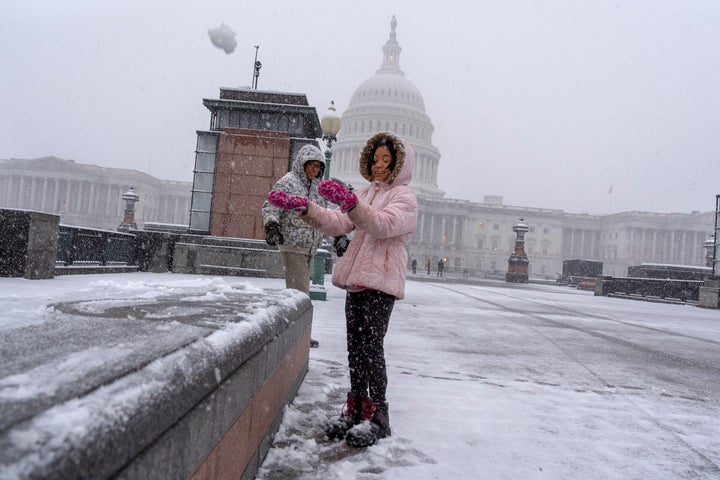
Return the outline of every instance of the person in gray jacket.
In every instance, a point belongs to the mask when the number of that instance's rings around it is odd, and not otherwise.
[[[265,201],[262,207],[263,222],[268,245],[277,246],[280,252],[284,268],[286,287],[309,293],[310,274],[315,254],[322,241],[322,233],[298,218],[297,214],[291,210],[281,209]],[[324,204],[324,200],[319,195],[317,189],[318,183],[322,180],[325,167],[325,159],[320,149],[310,144],[302,146],[293,162],[291,170],[275,183],[272,190],[280,190],[290,195],[304,198],[315,203]],[[318,347],[318,342],[311,339],[311,346]]]

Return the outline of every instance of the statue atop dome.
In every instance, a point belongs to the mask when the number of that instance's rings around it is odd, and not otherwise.
[[[378,72],[383,71],[392,70],[398,73],[402,74],[399,64],[399,56],[402,49],[397,41],[396,34],[397,21],[395,16],[393,15],[391,22],[391,30],[389,39],[383,47],[384,58],[382,66]]]

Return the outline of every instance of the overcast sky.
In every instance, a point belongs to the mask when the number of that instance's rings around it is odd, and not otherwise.
[[[218,97],[220,87],[250,86],[256,44],[262,66],[257,88],[305,93],[321,117],[332,99],[342,114],[356,88],[379,68],[392,17],[396,14],[401,68],[424,95],[426,110],[435,127],[433,143],[441,152],[438,185],[451,198],[482,201],[484,195],[502,195],[506,204],[602,214],[623,211],[685,212],[713,210],[720,182],[720,0],[559,0],[391,1],[213,0],[180,2],[143,0],[3,0],[0,4],[0,158],[33,158],[52,155],[84,163],[136,169],[162,179],[192,181],[196,131],[209,128],[209,114],[201,99]],[[211,45],[207,30],[225,23],[237,33],[237,47],[231,55]]]

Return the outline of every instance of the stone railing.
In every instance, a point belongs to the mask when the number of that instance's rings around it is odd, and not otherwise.
[[[61,225],[59,227],[55,274],[90,273],[111,273],[117,271],[135,271],[139,268],[133,264],[135,244],[135,235],[120,232]]]
[[[705,281],[643,278],[623,278],[604,276],[597,279],[595,285],[595,295],[606,296],[624,296],[638,299],[662,301],[689,302],[698,302],[700,287],[704,285]]]
[[[278,248],[269,246],[262,240],[230,238],[157,231],[132,231],[128,233],[63,225],[59,225],[59,216],[40,212],[9,209],[0,209],[0,277],[23,277],[29,279],[47,279],[66,274],[113,273],[138,271],[167,272],[213,275],[234,275],[254,277],[282,278],[284,274]]]
[[[135,264],[139,265],[141,271],[161,272],[168,271],[179,273],[213,275],[232,275],[252,277],[282,278],[284,273],[281,259],[277,248],[268,246],[265,241],[260,240],[173,233],[165,232],[132,231],[137,236]]]

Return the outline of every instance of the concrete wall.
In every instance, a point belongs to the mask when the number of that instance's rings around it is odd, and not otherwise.
[[[86,300],[53,304],[55,325],[51,328],[13,331],[17,337],[0,338],[0,349],[7,353],[2,360],[13,375],[25,376],[54,369],[69,358],[110,347],[120,340],[126,347],[114,350],[110,361],[75,366],[77,379],[63,383],[62,387],[36,395],[0,397],[0,476],[4,478],[57,480],[78,479],[169,480],[196,479],[254,479],[280,424],[285,405],[293,399],[308,369],[312,304],[306,296],[288,297],[286,291],[248,291],[241,289],[226,292],[224,301],[187,300],[191,295],[202,299],[203,293],[188,289],[138,303],[138,299],[108,302],[107,308],[100,308],[95,297],[92,312],[88,312]],[[257,320],[247,320],[257,312],[257,304],[267,305]],[[55,425],[62,411],[62,423],[74,421],[74,428]],[[252,321],[250,329],[236,324]]]
[[[158,436],[151,446],[143,450],[114,480],[165,479],[169,480],[184,479],[200,480],[219,479],[254,479],[260,466],[272,443],[272,437],[281,423],[283,409],[295,396],[308,368],[312,307],[305,304],[306,310],[299,314],[286,329],[274,333],[266,344],[258,345],[258,351],[229,375],[197,405],[187,412],[167,431]]]
[[[277,248],[268,246],[264,240],[259,240],[183,235],[175,238],[172,248],[172,272],[179,273],[214,275],[232,275],[273,278],[284,278],[284,272],[282,262]]]
[[[54,275],[60,216],[31,211],[0,209],[0,276],[15,277],[23,277],[27,279],[52,279]]]

